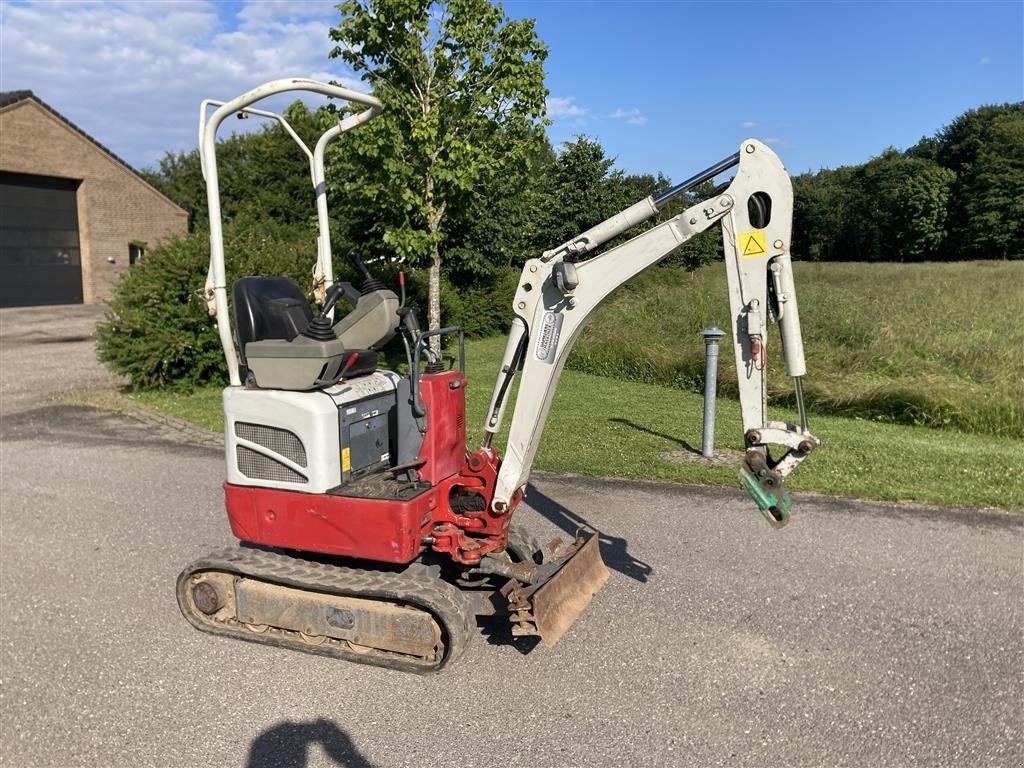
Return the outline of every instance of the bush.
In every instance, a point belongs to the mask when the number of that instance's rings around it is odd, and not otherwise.
[[[483,337],[508,333],[513,315],[512,306],[521,270],[504,269],[494,275],[489,283],[478,286],[459,288],[449,285],[442,285],[442,322],[446,325],[459,325],[469,337]]]
[[[225,383],[227,372],[215,320],[209,316],[202,295],[209,263],[209,237],[206,231],[198,231],[154,250],[143,263],[125,272],[116,290],[105,320],[98,325],[98,358],[115,372],[127,376],[134,389],[190,389],[199,385]],[[236,278],[247,275],[287,276],[307,291],[311,286],[311,272],[315,259],[315,239],[304,227],[277,227],[266,224],[240,223],[225,230],[225,249],[229,287]],[[511,318],[511,305],[520,272],[503,269],[488,285],[459,289],[445,281],[442,286],[442,319],[445,325],[460,325],[468,336],[479,337],[507,332]],[[426,306],[426,270],[417,270],[408,274],[408,305],[421,308]],[[398,287],[396,268],[373,264],[372,269],[386,285]],[[336,278],[357,282],[344,259],[335,256]],[[420,311],[421,323],[425,322],[424,312]]]
[[[209,316],[202,295],[209,262],[209,235],[200,230],[154,250],[142,263],[125,272],[115,291],[106,319],[97,326],[99,359],[115,372],[127,376],[133,389],[190,388],[200,385],[227,382],[227,370],[215,320]],[[311,287],[311,269],[315,259],[315,239],[304,227],[249,226],[245,228],[228,226],[224,235],[229,287],[235,278],[246,275],[281,275],[289,277],[305,290]]]

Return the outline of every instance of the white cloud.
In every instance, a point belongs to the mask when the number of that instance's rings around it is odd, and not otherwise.
[[[764,139],[764,143],[771,146],[775,146],[781,149],[789,149],[793,147],[786,139],[777,137],[769,137]]]
[[[979,63],[981,65],[988,65],[992,63],[993,59],[989,56],[984,56],[980,58]]]
[[[645,125],[648,119],[641,113],[639,109],[635,107],[627,110],[619,108],[607,116],[613,119],[623,119],[627,124],[638,125]]]
[[[747,121],[742,122],[739,127],[745,129],[754,129],[759,127],[762,125],[758,122],[754,121]]]
[[[250,25],[261,28],[273,22],[323,17],[337,5],[337,0],[307,0],[301,3],[297,3],[292,0],[255,0],[245,4],[236,16],[243,25]]]
[[[575,97],[549,97],[546,102],[546,109],[547,117],[552,120],[562,120],[566,119],[582,121],[589,117],[590,113],[589,109],[575,104]]]
[[[199,103],[203,98],[230,99],[263,82],[289,76],[335,79],[345,85],[365,90],[345,63],[327,58],[333,45],[327,31],[338,15],[331,2],[299,4],[249,1],[233,16],[225,5],[199,0],[174,2],[108,2],[4,4],[0,46],[0,90],[31,89],[40,98],[120,156],[141,168],[155,163],[166,150],[186,150],[195,146]],[[277,111],[298,97],[285,95],[259,105]],[[231,123],[231,128],[256,129],[261,121]],[[309,95],[310,104],[322,103],[320,97]]]

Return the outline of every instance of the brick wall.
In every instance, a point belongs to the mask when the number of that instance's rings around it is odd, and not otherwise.
[[[108,301],[120,273],[129,267],[128,245],[132,241],[145,241],[147,252],[166,239],[187,233],[187,213],[149,185],[123,164],[44,107],[30,98],[0,109],[0,170],[81,180],[77,191],[84,303]]]

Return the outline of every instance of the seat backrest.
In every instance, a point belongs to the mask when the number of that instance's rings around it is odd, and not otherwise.
[[[243,277],[234,282],[233,297],[236,339],[243,361],[245,356],[245,347],[249,342],[277,339],[290,341],[306,329],[313,315],[308,302],[297,285],[292,280],[282,277]]]

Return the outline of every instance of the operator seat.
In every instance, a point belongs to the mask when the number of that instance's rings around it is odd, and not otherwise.
[[[260,342],[278,342],[272,357],[288,359],[287,345],[300,339],[295,348],[295,362],[309,359],[309,355],[302,352],[303,340],[326,341],[322,330],[315,332],[310,327],[314,317],[309,304],[299,287],[290,279],[283,277],[259,277],[251,276],[237,279],[233,286],[233,309],[236,339],[240,355],[243,380],[252,370],[247,358],[257,349],[248,345]],[[343,351],[346,361],[343,371],[345,378],[352,378],[376,371],[377,353],[369,349],[349,350],[344,348],[332,333],[332,345]],[[309,386],[276,386],[268,382],[268,388],[294,389],[312,389],[315,383],[311,381]],[[357,359],[348,363],[354,353]],[[280,342],[285,343],[283,355]],[[324,384],[317,379],[317,386]]]
[[[249,342],[276,339],[292,340],[306,329],[313,317],[309,304],[299,288],[292,280],[282,277],[244,277],[235,281],[233,288],[233,300],[236,340],[244,359],[244,348]]]

